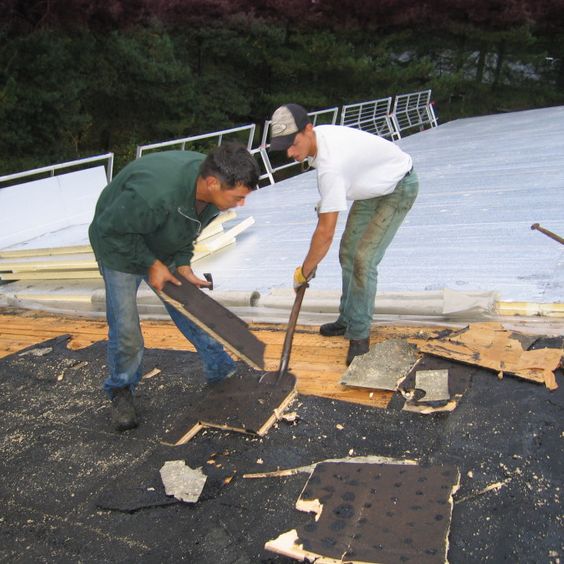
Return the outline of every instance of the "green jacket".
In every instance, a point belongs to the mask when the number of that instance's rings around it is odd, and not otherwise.
[[[97,260],[110,269],[135,274],[145,274],[157,258],[169,266],[189,265],[193,256],[194,242],[202,230],[220,211],[209,203],[199,216],[195,207],[196,185],[200,166],[206,155],[187,151],[165,151],[148,155],[129,163],[103,190],[97,203],[94,217],[89,229],[89,237]]]

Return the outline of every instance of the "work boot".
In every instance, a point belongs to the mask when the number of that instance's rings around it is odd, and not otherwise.
[[[341,324],[337,322],[334,322],[321,325],[319,330],[321,335],[329,337],[336,336],[340,336],[344,335],[346,330],[346,326]]]
[[[207,381],[207,385],[210,386],[214,386],[221,383],[225,382],[234,377],[237,373],[237,369],[235,368],[226,375],[227,376],[216,378],[208,378]]]
[[[357,340],[351,339],[350,342],[346,360],[346,365],[349,366],[352,362],[355,357],[365,354],[369,351],[369,338]]]
[[[114,390],[113,393],[112,400],[112,419],[114,426],[117,431],[123,431],[134,428],[138,426],[137,416],[130,387],[125,387]]]

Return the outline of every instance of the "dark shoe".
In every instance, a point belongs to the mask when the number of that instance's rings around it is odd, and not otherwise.
[[[210,386],[215,386],[222,383],[226,382],[234,378],[237,373],[237,369],[235,368],[225,376],[224,377],[208,379],[207,381],[207,385]]]
[[[129,387],[116,389],[113,393],[112,402],[112,419],[115,429],[119,431],[123,431],[134,428],[138,426],[137,416],[133,401],[133,397]]]
[[[319,330],[321,335],[330,337],[335,336],[340,336],[344,335],[346,330],[346,326],[342,325],[337,322],[334,322],[321,325]]]
[[[350,342],[346,360],[346,365],[349,366],[352,362],[355,357],[365,354],[369,351],[369,340],[367,337],[366,339],[354,340],[351,339]]]

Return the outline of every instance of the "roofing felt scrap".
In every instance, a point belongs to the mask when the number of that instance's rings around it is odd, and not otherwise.
[[[361,356],[356,356],[342,378],[341,383],[350,386],[371,388],[387,390],[396,390],[399,382],[408,374],[417,359],[417,351],[415,347],[402,339],[391,339],[371,346],[369,352]]]
[[[279,419],[286,408],[296,396],[296,377],[290,373],[286,373],[276,382],[277,373],[244,372],[240,370],[237,374],[219,383],[208,387],[205,396],[165,434],[164,444],[177,445],[187,443],[201,430],[207,427],[260,435],[265,435],[273,424]]]
[[[457,468],[450,466],[424,467],[413,465],[348,463],[323,463],[316,466],[296,505],[299,510],[315,513],[315,520],[288,532],[266,543],[265,549],[299,560],[307,559],[318,562],[360,562],[365,563],[409,561],[423,563],[445,563],[453,502],[452,494],[458,487],[460,475]]]
[[[465,329],[442,338],[426,341],[418,339],[410,339],[420,351],[442,357],[448,358],[494,370],[499,374],[508,373],[527,380],[545,384],[548,389],[555,390],[557,386],[554,370],[558,368],[562,354],[561,350],[548,348],[525,351],[519,339],[515,334],[507,330],[499,323],[477,323],[468,325]]]
[[[160,470],[160,474],[165,488],[166,495],[173,496],[179,500],[191,503],[197,502],[200,496],[207,479],[201,468],[193,469],[186,465],[183,460],[177,460],[173,461],[166,461]]]

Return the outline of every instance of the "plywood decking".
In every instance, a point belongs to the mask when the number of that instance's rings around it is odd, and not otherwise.
[[[294,338],[290,366],[290,370],[297,378],[297,389],[299,394],[312,395],[341,400],[377,407],[386,407],[393,392],[362,390],[341,386],[340,380],[346,368],[345,359],[348,342],[342,338],[325,338],[320,336],[316,327],[298,326]],[[62,334],[71,334],[70,348],[76,349],[88,346],[94,342],[106,339],[107,330],[105,321],[55,316],[28,311],[7,311],[0,313],[0,358],[32,345]],[[146,347],[179,350],[194,350],[171,322],[143,321],[142,324]],[[250,328],[255,335],[266,344],[265,355],[265,369],[272,372],[278,369],[286,329],[285,325],[250,324]],[[440,327],[414,327],[389,326],[376,328],[371,335],[372,343],[395,337],[429,337],[438,335]]]

